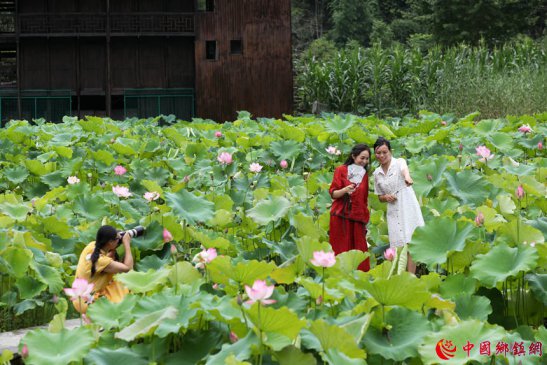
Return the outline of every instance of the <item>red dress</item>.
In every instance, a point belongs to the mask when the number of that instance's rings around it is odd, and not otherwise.
[[[350,195],[346,194],[342,198],[334,199],[331,208],[329,237],[329,241],[336,255],[344,252],[355,249],[368,252],[366,237],[366,225],[369,221],[370,215],[368,208],[368,174],[365,174],[362,181],[354,192]],[[339,190],[352,183],[348,179],[348,166],[342,165],[335,169],[333,180],[330,187],[329,192],[331,196],[335,190]],[[368,258],[359,265],[358,269],[367,272],[370,268],[370,263]]]

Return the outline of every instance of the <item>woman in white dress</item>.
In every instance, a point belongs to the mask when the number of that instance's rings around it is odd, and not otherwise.
[[[424,222],[420,207],[413,189],[412,188],[413,181],[410,175],[406,161],[402,158],[392,158],[390,142],[383,137],[379,137],[374,145],[374,150],[376,158],[381,165],[373,172],[374,180],[375,192],[378,196],[380,201],[388,203],[387,212],[387,218],[390,247],[401,247],[410,242],[414,231],[419,226],[424,226]],[[415,273],[416,267],[409,254],[407,268],[409,272]]]

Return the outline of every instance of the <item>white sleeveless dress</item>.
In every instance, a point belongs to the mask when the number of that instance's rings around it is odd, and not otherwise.
[[[380,166],[373,172],[375,191],[376,195],[394,194],[398,199],[392,203],[387,203],[387,219],[390,247],[400,247],[410,242],[415,229],[419,226],[424,226],[424,220],[413,188],[406,185],[402,171],[407,165],[405,160],[401,158],[393,158],[386,174]]]

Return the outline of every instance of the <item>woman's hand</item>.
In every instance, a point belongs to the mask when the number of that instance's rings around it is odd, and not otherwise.
[[[407,177],[405,177],[405,182],[407,186],[409,186],[413,185],[413,181],[411,177],[409,176]]]
[[[385,194],[384,196],[383,194],[383,199],[385,202],[392,203],[396,201],[397,199],[397,197],[395,195],[391,194]]]
[[[127,248],[130,247],[131,237],[132,236],[128,233],[125,233],[122,239],[123,246]]]
[[[346,194],[352,194],[355,190],[356,187],[355,184],[351,184],[347,186],[342,190],[344,190]]]

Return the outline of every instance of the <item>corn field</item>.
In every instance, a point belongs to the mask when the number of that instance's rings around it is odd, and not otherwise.
[[[462,45],[457,47],[445,49],[436,46],[425,53],[416,48],[406,48],[399,45],[386,49],[382,47],[343,49],[330,59],[323,61],[305,57],[298,61],[297,92],[296,99],[301,111],[309,112],[314,101],[320,103],[325,111],[346,112],[384,116],[407,114],[415,114],[420,110],[426,109],[441,113],[451,112],[461,116],[478,110],[483,117],[493,117],[511,114],[528,114],[544,110],[547,98],[546,55],[544,45],[526,39],[495,49]]]

